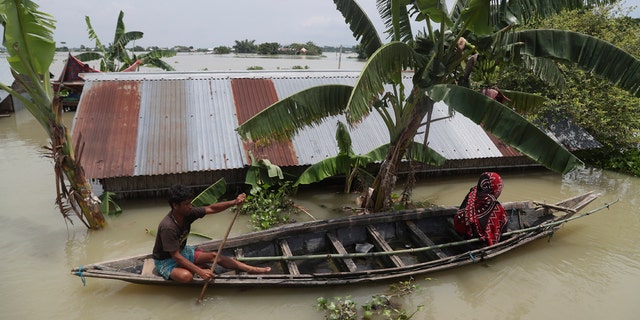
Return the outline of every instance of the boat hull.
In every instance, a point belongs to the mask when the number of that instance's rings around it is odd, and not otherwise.
[[[530,201],[506,203],[502,204],[509,215],[508,231],[500,242],[492,246],[487,246],[477,239],[463,239],[453,230],[452,219],[457,207],[441,207],[351,216],[334,219],[296,223],[268,230],[249,233],[227,239],[222,253],[253,265],[272,267],[271,273],[256,275],[223,270],[209,285],[224,287],[299,287],[339,285],[399,279],[467,265],[487,260],[549,235],[583,208],[597,198],[598,194],[590,192],[550,205]],[[202,286],[204,281],[196,277],[190,282],[185,284],[163,279],[154,271],[150,253],[137,256],[87,265],[72,270],[72,274],[84,277],[122,280],[134,283],[158,285],[183,285]],[[214,251],[218,249],[221,240],[213,240],[197,245],[205,251]]]

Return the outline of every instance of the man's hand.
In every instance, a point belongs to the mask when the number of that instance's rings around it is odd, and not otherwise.
[[[205,281],[211,281],[215,276],[215,275],[212,271],[208,269],[203,269],[201,267],[197,273],[197,275]]]
[[[244,193],[240,193],[242,194],[239,194],[235,200],[235,205],[238,205],[244,203],[244,202],[246,198],[246,194]]]

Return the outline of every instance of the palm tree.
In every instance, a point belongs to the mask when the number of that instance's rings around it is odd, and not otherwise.
[[[609,43],[582,34],[559,30],[528,30],[515,32],[512,27],[535,18],[548,16],[566,10],[613,1],[550,0],[458,0],[450,12],[445,1],[425,1],[377,0],[378,12],[383,19],[390,42],[384,45],[373,25],[365,13],[354,0],[333,0],[354,34],[370,58],[354,86],[334,85],[319,86],[302,91],[275,103],[240,126],[237,131],[245,138],[265,141],[288,138],[305,126],[320,122],[326,117],[344,114],[350,126],[356,125],[374,110],[387,122],[390,136],[390,147],[373,184],[373,210],[378,211],[389,207],[399,165],[419,129],[423,127],[427,137],[434,103],[440,101],[482,126],[487,131],[549,169],[565,174],[582,162],[531,123],[501,103],[469,88],[469,79],[474,70],[474,61],[505,59],[510,62],[529,66],[545,79],[552,72],[555,61],[573,64],[601,76],[636,95],[640,95],[640,61]],[[400,72],[405,69],[413,69],[412,87],[385,93],[385,87],[401,88]],[[411,17],[425,23],[425,30],[413,35]],[[385,99],[397,102],[389,104]]]
[[[155,49],[138,56],[134,53],[130,56],[126,47],[131,41],[140,40],[143,36],[143,32],[137,31],[133,31],[125,32],[125,28],[123,20],[124,12],[120,11],[116,26],[113,43],[106,48],[99,39],[91,24],[90,18],[86,15],[85,19],[87,26],[90,39],[95,40],[96,44],[96,48],[100,52],[84,52],[75,57],[82,61],[87,61],[100,60],[100,70],[104,72],[114,72],[121,71],[135,64],[157,67],[167,71],[176,70],[165,62],[160,59],[177,55],[174,50],[165,50]]]
[[[57,195],[56,202],[64,218],[70,221],[69,213],[74,212],[89,229],[100,229],[106,225],[98,199],[93,194],[91,186],[84,175],[80,162],[80,154],[76,155],[69,130],[65,127],[62,117],[62,105],[59,97],[53,97],[53,92],[49,79],[49,68],[55,52],[55,43],[52,37],[55,22],[51,16],[38,10],[38,6],[34,2],[16,0],[12,1],[3,1],[0,7],[0,21],[4,28],[4,45],[9,54],[8,58],[14,78],[27,93],[23,96],[4,84],[0,84],[1,88],[20,100],[47,132],[51,140],[48,156],[53,159],[56,182]],[[65,175],[69,186],[64,181]]]

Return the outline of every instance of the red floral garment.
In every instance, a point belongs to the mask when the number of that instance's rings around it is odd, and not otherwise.
[[[454,217],[454,227],[457,232],[467,238],[478,237],[487,242],[488,246],[499,242],[501,235],[506,229],[507,221],[507,215],[503,207],[497,200],[501,193],[503,185],[501,178],[496,172],[484,172],[480,177],[477,186],[471,188]]]

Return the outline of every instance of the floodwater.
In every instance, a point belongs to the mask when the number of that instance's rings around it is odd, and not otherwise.
[[[84,286],[81,279],[68,273],[71,268],[90,263],[150,252],[154,239],[144,231],[155,228],[168,209],[165,199],[154,199],[119,202],[125,211],[120,217],[109,218],[109,225],[105,230],[89,232],[77,219],[73,225],[65,223],[54,204],[55,190],[51,161],[41,156],[42,146],[49,144],[46,134],[26,110],[20,109],[10,117],[0,119],[0,243],[3,261],[0,267],[0,319],[263,319],[323,319],[323,314],[315,310],[316,298],[321,297],[350,296],[361,305],[373,294],[383,293],[390,283],[326,288],[256,289],[220,289],[209,285],[202,305],[195,304],[201,288],[154,287],[117,281],[88,278]],[[413,319],[637,319],[640,312],[640,215],[640,179],[607,171],[587,170],[564,176],[542,170],[520,173],[502,173],[505,187],[501,201],[529,199],[551,203],[590,190],[601,192],[602,196],[584,210],[590,210],[619,199],[611,208],[565,224],[549,241],[541,240],[482,264],[416,277],[417,291],[404,299],[404,307],[410,311],[423,306]],[[477,177],[472,175],[421,178],[413,195],[413,199],[445,205],[458,205]],[[306,190],[296,195],[295,201],[309,210],[317,218],[335,217],[344,214],[332,209],[353,204],[355,195],[339,195],[340,186],[334,189]],[[229,211],[197,221],[192,230],[217,237],[223,236],[232,216]],[[240,216],[231,231],[232,235],[250,231],[246,217]],[[299,221],[311,219],[305,215],[294,217]],[[193,237],[189,242],[196,243],[203,239]],[[73,114],[65,114],[66,120],[71,121]],[[249,61],[250,65],[258,65],[261,61]]]
[[[301,68],[311,70],[361,70],[365,63],[356,59],[357,54],[351,53],[325,52],[322,56],[308,56],[302,55],[296,56],[290,55],[260,56],[253,54],[207,54],[199,52],[191,53],[178,53],[175,57],[165,58],[163,60],[177,71],[231,71],[246,70],[250,67],[261,67],[265,70],[288,70]],[[62,69],[67,58],[67,53],[57,53],[49,71],[58,77]],[[142,66],[140,71],[163,72],[158,68],[151,68]],[[85,62],[90,66],[99,70],[99,60]]]

